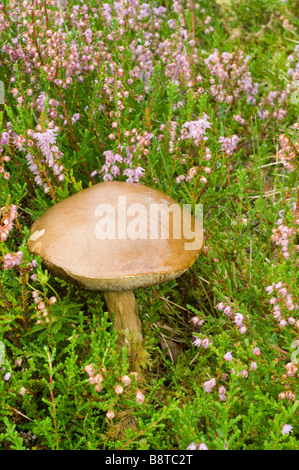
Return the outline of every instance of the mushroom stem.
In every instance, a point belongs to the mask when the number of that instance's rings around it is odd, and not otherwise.
[[[134,333],[134,341],[141,342],[143,338],[141,326],[137,311],[137,307],[135,297],[133,291],[122,291],[120,292],[106,292],[104,295],[110,316],[114,316],[114,328],[118,331],[123,331],[127,330],[129,334]]]

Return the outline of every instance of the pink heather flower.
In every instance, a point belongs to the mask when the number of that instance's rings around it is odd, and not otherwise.
[[[191,318],[190,322],[197,326],[201,326],[203,324],[203,320],[199,320],[201,319],[197,316],[195,316]]]
[[[23,253],[20,251],[16,253],[9,253],[4,256],[4,269],[10,270],[11,269],[16,266],[20,265],[22,261],[23,257]]]
[[[237,326],[241,326],[243,322],[244,318],[244,317],[241,313],[237,313],[234,317],[235,318],[234,322],[235,322]]]
[[[19,392],[20,395],[23,396],[24,396],[26,392],[26,388],[22,387],[21,388]]]
[[[226,306],[224,309],[224,313],[228,316],[231,316],[233,312],[232,311],[231,307],[230,306]]]
[[[295,394],[290,391],[292,390],[288,390],[285,394],[285,397],[289,400],[295,401],[296,400],[296,396]]]
[[[95,383],[96,383],[100,385],[102,383],[103,379],[102,375],[99,373],[94,377]]]
[[[103,181],[112,181],[113,177],[112,176],[110,173],[106,173],[103,177]]]
[[[261,354],[261,352],[259,348],[257,347],[256,346],[253,350],[253,354],[257,355],[257,356]]]
[[[285,424],[282,429],[282,435],[288,434],[292,432],[293,431],[293,427],[291,425]]]
[[[192,443],[187,447],[187,450],[196,450],[197,448],[196,444],[194,442],[190,442]]]
[[[283,288],[279,289],[280,296],[281,294],[284,298],[287,294],[287,289],[286,288]]]
[[[131,382],[131,380],[129,376],[127,375],[125,375],[121,377],[121,381],[123,382],[125,386],[129,386]]]
[[[128,183],[130,179],[131,181],[129,182],[133,182],[134,170],[131,168],[127,168],[123,171],[123,175],[128,177],[127,180]]]
[[[257,361],[256,363],[255,361],[251,363],[250,369],[252,370],[256,370],[257,368]]]
[[[113,419],[115,415],[113,411],[112,410],[108,410],[106,414],[106,417],[111,420]]]
[[[279,308],[279,307],[274,311],[273,316],[274,318],[279,319],[281,318],[281,312]]]
[[[89,376],[94,376],[93,364],[88,364],[90,365],[85,366],[84,370],[86,371]]]
[[[199,145],[201,141],[206,140],[208,139],[205,136],[206,129],[208,129],[212,126],[210,122],[208,122],[209,116],[204,113],[202,118],[200,118],[196,121],[185,122],[182,127],[181,135],[181,139],[186,139],[193,138],[194,141],[196,145]],[[186,127],[188,129],[189,133],[185,131]]]
[[[272,286],[268,286],[264,289],[267,291],[268,295],[271,295],[273,293],[274,289],[274,287]]]
[[[198,447],[198,450],[208,450],[208,446],[207,448],[206,444],[202,443],[200,443]]]
[[[86,30],[85,33],[85,37],[87,42],[90,43],[92,42],[92,34],[93,34],[91,29],[90,28]]]
[[[198,337],[193,337],[195,338],[193,342],[193,343],[196,347],[200,347],[202,343],[202,340]]]
[[[10,371],[9,373],[8,371],[4,376],[4,378],[3,376],[4,381],[8,381],[10,379],[11,375]]]
[[[286,301],[286,305],[287,305],[289,310],[293,310],[294,306],[293,305],[293,299],[291,295],[288,295]]]
[[[41,150],[44,156],[46,157],[47,161],[51,161],[51,158],[53,158],[51,149],[50,144],[55,144],[56,142],[56,134],[53,130],[49,129],[45,129],[47,130],[43,132],[36,132],[33,136],[38,142],[38,146]]]
[[[233,359],[233,357],[231,351],[228,352],[223,356],[226,361],[232,361]]]
[[[209,393],[211,392],[213,388],[216,384],[216,380],[217,379],[213,378],[208,381],[204,382],[204,384],[203,385],[206,392]]]
[[[10,136],[8,132],[3,132],[1,135],[0,143],[1,145],[5,145],[9,144],[10,138]]]
[[[294,363],[290,362],[289,364],[288,362],[286,366],[285,366],[287,370],[287,376],[294,376],[296,373],[298,369],[296,365]]]
[[[219,141],[222,145],[222,151],[223,151],[228,155],[232,155],[237,146],[238,141],[239,143],[239,138],[235,135],[231,136],[233,137],[226,137],[226,138],[222,136],[219,139]]]
[[[136,393],[136,399],[137,403],[142,404],[144,400],[144,396],[142,392],[139,389]]]
[[[115,388],[116,395],[117,394],[122,394],[123,392],[123,388],[119,383]]]
[[[244,369],[236,375],[240,376],[238,375],[240,375],[245,378],[249,377],[248,376],[248,371],[245,369]]]
[[[209,347],[210,343],[209,339],[208,338],[204,338],[202,341],[202,344],[201,344],[203,348],[207,349]]]
[[[80,115],[79,113],[75,113],[72,117],[72,123],[74,123],[80,119]]]
[[[198,167],[194,166],[196,167],[192,167],[189,171],[187,176],[186,179],[187,182],[191,181],[191,180],[196,174],[198,170]]]
[[[139,179],[143,177],[144,177],[145,169],[139,166],[136,169],[135,167],[134,174],[134,182],[139,182]]]
[[[116,165],[112,165],[112,167],[110,169],[112,175],[116,178],[118,175],[119,177],[120,172],[120,168]]]
[[[216,305],[217,309],[221,311],[224,310],[225,306],[226,305],[222,302],[221,302]]]
[[[14,220],[17,216],[17,206],[13,205],[9,205],[11,206],[0,208],[0,240],[5,241],[8,239],[8,236],[10,232],[13,228],[14,222]],[[1,212],[2,214],[2,221],[1,218]]]
[[[241,113],[238,114],[233,116],[233,119],[237,122],[238,122],[242,125],[244,125],[246,121],[244,121],[246,120],[242,118]]]
[[[182,174],[180,175],[176,178],[176,182],[179,183],[185,179],[185,175]]]
[[[219,392],[219,397],[220,401],[226,401],[227,397],[226,396],[226,390],[224,386],[220,386],[219,389],[218,394]]]

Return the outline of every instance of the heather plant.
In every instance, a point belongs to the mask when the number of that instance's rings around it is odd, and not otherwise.
[[[297,2],[290,0],[213,0],[118,1],[4,0],[0,6],[0,77],[4,90],[4,103],[0,105],[0,448],[6,450],[115,450],[298,450],[299,306],[298,273],[299,238],[298,105],[299,58]],[[144,184],[164,191],[181,204],[203,205],[205,247],[193,267],[175,281],[136,291],[144,335],[144,349],[120,348],[102,294],[87,291],[47,272],[40,258],[29,253],[27,246],[31,225],[46,209],[93,184],[113,180]]]

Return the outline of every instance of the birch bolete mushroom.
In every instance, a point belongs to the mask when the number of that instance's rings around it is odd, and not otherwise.
[[[104,292],[107,308],[122,339],[127,335],[133,335],[135,341],[141,342],[143,338],[142,331],[133,290],[169,281],[181,275],[194,263],[203,245],[202,231],[195,218],[184,208],[163,192],[138,184],[122,182],[103,182],[90,187],[58,203],[46,211],[33,224],[27,246],[31,252],[41,257],[46,268],[56,276],[74,281],[86,289]]]

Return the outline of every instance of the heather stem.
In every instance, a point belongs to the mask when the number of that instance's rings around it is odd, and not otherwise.
[[[58,450],[58,443],[59,445],[58,439],[58,435],[56,419],[56,408],[55,403],[52,386],[53,372],[52,364],[52,360],[49,352],[47,351],[48,362],[49,366],[50,373],[49,384],[50,395],[52,403],[53,417],[54,431],[55,429],[56,446]]]

